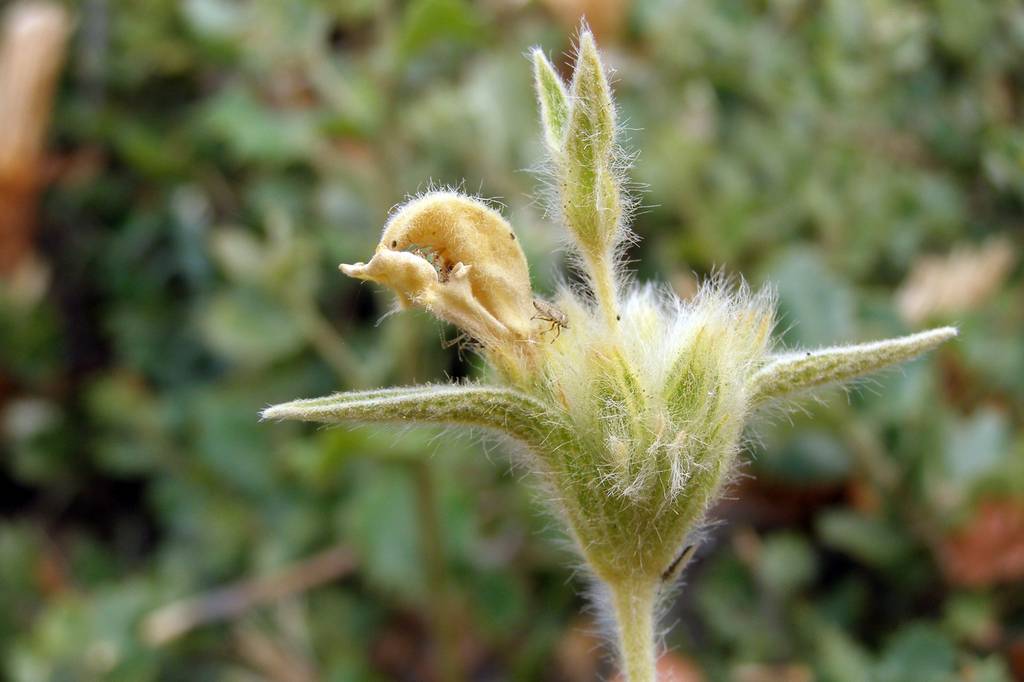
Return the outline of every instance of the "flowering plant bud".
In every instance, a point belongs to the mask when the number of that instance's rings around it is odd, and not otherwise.
[[[563,287],[553,303],[533,298],[526,261],[508,222],[480,201],[448,192],[428,194],[403,206],[388,223],[371,261],[341,267],[347,275],[385,284],[396,292],[402,306],[417,305],[456,325],[478,342],[483,357],[497,370],[497,383],[392,388],[300,400],[268,408],[263,417],[328,423],[353,421],[458,424],[499,432],[521,445],[552,498],[615,619],[622,668],[632,682],[654,682],[655,604],[692,554],[695,532],[734,471],[744,425],[751,412],[773,400],[828,383],[847,380],[918,355],[956,335],[956,329],[944,328],[876,343],[773,354],[770,337],[774,322],[774,299],[769,290],[757,294],[714,277],[689,302],[653,285],[625,287],[617,271],[618,250],[628,233],[624,221],[625,199],[610,89],[590,32],[583,30],[572,85],[567,91],[541,52],[532,53],[545,138],[559,184],[565,226],[578,252],[593,295]]]
[[[476,341],[500,369],[513,375],[517,374],[529,353],[535,324],[533,299],[527,262],[511,226],[495,211],[481,201],[451,192],[432,192],[403,205],[386,225],[374,256],[369,262],[339,266],[346,275],[383,284],[395,291],[401,306],[418,305],[458,327]]]
[[[617,315],[618,252],[630,235],[624,219],[630,205],[623,191],[623,156],[616,143],[616,115],[609,84],[592,35],[588,30],[580,35],[574,74],[568,92],[554,69],[538,49],[533,52],[535,82],[551,166],[558,192],[558,207],[553,213],[561,215],[606,324],[614,328]]]
[[[532,54],[534,62],[534,74],[544,135],[544,140],[550,153],[557,157],[563,150],[565,131],[569,113],[569,99],[563,82],[540,49],[534,49]]]

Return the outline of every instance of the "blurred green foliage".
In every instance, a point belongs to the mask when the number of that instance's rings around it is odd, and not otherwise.
[[[336,275],[335,264],[368,256],[391,205],[435,183],[500,198],[530,257],[536,289],[550,292],[560,262],[558,229],[545,220],[533,169],[542,157],[525,49],[539,43],[565,65],[571,27],[555,23],[543,3],[449,1],[87,0],[71,4],[78,24],[54,119],[52,148],[60,171],[42,200],[39,251],[52,271],[46,298],[29,304],[11,290],[0,293],[0,666],[9,680],[440,679],[454,667],[470,679],[590,679],[572,643],[594,625],[578,617],[585,585],[566,568],[573,560],[505,452],[451,432],[327,430],[257,423],[256,412],[270,403],[337,390],[476,375],[477,364],[440,343],[455,334],[416,312],[387,318],[389,295]],[[1024,184],[1024,7],[1014,0],[827,0],[635,0],[615,31],[602,36],[630,144],[641,151],[631,177],[642,190],[638,278],[668,280],[684,294],[698,276],[719,268],[778,286],[782,345],[814,345],[898,335],[931,322],[956,322],[963,336],[933,356],[792,413],[769,415],[752,433],[749,464],[671,604],[669,645],[714,679],[996,681],[1024,675],[1024,292],[1020,264],[963,309],[908,322],[894,293],[923,256],[1005,235],[1014,254],[1020,249]],[[141,618],[169,602],[248,577],[269,576],[339,543],[353,551],[358,568],[325,584],[154,647],[142,638]],[[275,661],[253,653],[252,638],[274,643]]]

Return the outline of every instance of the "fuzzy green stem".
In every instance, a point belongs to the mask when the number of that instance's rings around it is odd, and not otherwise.
[[[654,605],[657,588],[657,583],[646,579],[638,580],[623,580],[610,585],[614,612],[618,628],[619,648],[622,673],[628,682],[656,682],[656,667],[654,625]]]
[[[617,328],[617,322],[619,317],[615,275],[613,267],[607,258],[587,258],[594,291],[595,298],[609,328],[613,329]]]

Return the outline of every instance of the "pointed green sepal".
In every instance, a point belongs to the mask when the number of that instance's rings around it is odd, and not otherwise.
[[[569,98],[564,84],[542,50],[535,48],[532,52],[534,67],[535,86],[539,102],[545,141],[551,154],[556,155],[562,153],[569,112]]]
[[[610,155],[615,133],[616,118],[611,90],[592,34],[588,29],[580,33],[578,52],[571,87],[571,108],[569,114],[569,130],[567,142],[579,155],[592,158],[599,163]]]
[[[584,26],[580,34],[573,77],[569,89],[569,110],[561,153],[553,156],[560,198],[559,209],[581,257],[581,264],[609,327],[615,328],[618,312],[618,280],[617,261],[618,249],[630,234],[623,219],[630,205],[623,188],[623,160],[616,144],[616,115],[610,87],[592,33]]]
[[[561,171],[562,208],[567,225],[587,258],[601,260],[608,258],[608,250],[617,238],[621,213],[619,191],[614,162],[615,113],[610,88],[591,33],[586,29],[580,35],[578,52],[570,92],[570,102]]]
[[[412,423],[473,426],[501,432],[539,451],[549,446],[552,438],[564,441],[568,435],[559,417],[537,400],[510,388],[470,385],[428,385],[336,394],[320,398],[297,400],[269,407],[261,413],[262,419],[291,420],[325,423]]]
[[[934,348],[957,335],[957,330],[952,327],[944,327],[898,338],[855,345],[789,353],[775,356],[751,378],[751,402],[756,404],[821,385],[849,380],[910,359]]]

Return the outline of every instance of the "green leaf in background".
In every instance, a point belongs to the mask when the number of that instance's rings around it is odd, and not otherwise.
[[[816,556],[806,539],[796,534],[780,533],[768,537],[763,540],[759,555],[758,566],[758,575],[762,583],[767,589],[781,598],[786,598],[810,586],[817,573]]]
[[[872,679],[872,662],[868,653],[854,640],[841,630],[827,625],[818,624],[814,630],[813,637],[817,654],[817,666],[823,682],[861,682]]]
[[[304,345],[304,336],[288,309],[251,288],[226,292],[214,298],[202,313],[200,322],[205,338],[211,347],[228,360],[251,366],[261,366],[297,351]]]
[[[273,460],[269,455],[269,444],[262,438],[258,422],[251,418],[252,410],[258,408],[258,399],[243,389],[221,386],[195,391],[190,400],[192,425],[194,429],[195,446],[192,455],[220,478],[220,483],[230,489],[246,491],[256,499],[269,494],[276,489]]]
[[[488,571],[476,575],[468,591],[479,622],[493,636],[504,634],[520,628],[526,616],[529,599],[525,586],[513,574],[502,571]]]
[[[61,680],[65,679],[108,680],[112,682],[144,682],[155,679],[159,668],[157,652],[140,646],[136,626],[139,617],[155,604],[157,596],[150,584],[135,580],[95,591],[88,600],[68,593],[45,615],[33,633],[23,633],[15,642],[7,671],[14,682],[33,682],[37,680]]]
[[[73,434],[69,432],[65,416],[52,402],[42,399],[26,398],[8,403],[0,414],[0,432],[10,442],[12,470],[18,479],[25,482],[55,484],[72,476],[74,462],[71,457],[74,444]]]
[[[37,564],[42,553],[44,539],[38,529],[25,524],[7,523],[0,526],[0,583],[5,587],[0,592],[0,610],[9,616],[0,620],[0,641],[11,641],[16,634],[28,630],[35,614],[34,603],[38,596],[39,586],[36,576]]]
[[[102,120],[106,135],[120,156],[140,172],[151,178],[167,181],[187,174],[189,166],[193,161],[191,141],[181,135],[168,135],[159,131],[160,119],[154,116],[152,120],[145,123],[126,112],[119,113]]]
[[[317,142],[317,120],[313,113],[304,111],[273,110],[262,106],[247,92],[239,87],[223,91],[205,104],[204,126],[216,140],[223,142],[238,161],[272,164],[283,164],[308,161],[315,151]]]
[[[791,250],[772,265],[765,278],[774,284],[778,293],[780,326],[786,345],[792,347],[815,347],[855,341],[854,298],[849,286],[828,268],[817,251],[807,250]]]
[[[880,519],[867,517],[851,510],[837,509],[822,513],[818,518],[816,530],[822,542],[835,549],[845,552],[855,559],[875,568],[891,567],[905,557],[910,549],[910,544],[905,536]]]
[[[837,483],[847,479],[851,470],[852,457],[845,444],[830,431],[809,426],[804,427],[794,436],[789,428],[772,425],[770,435],[781,440],[773,442],[765,452],[758,452],[753,462],[759,476],[769,476],[795,484],[812,485],[824,485]],[[765,437],[764,430],[759,430],[759,436]]]
[[[944,613],[944,625],[947,631],[956,638],[968,641],[979,646],[990,645],[994,639],[998,638],[998,614],[990,596],[983,593],[955,593],[946,601]]]
[[[416,503],[416,493],[410,470],[403,467],[391,465],[376,465],[368,462],[352,469],[353,487],[351,494],[341,500],[337,512],[343,539],[356,550],[367,578],[377,590],[408,600],[416,600],[424,596],[425,578],[422,560],[422,540]]]
[[[87,396],[89,412],[96,424],[98,432],[94,445],[99,463],[108,471],[121,475],[135,475],[159,470],[170,447],[166,440],[167,416],[162,404],[138,378],[127,374],[119,375],[111,374],[97,381],[92,385]]]
[[[442,41],[473,43],[482,40],[485,26],[475,6],[463,0],[414,0],[406,8],[401,25],[398,41],[399,54],[404,58],[408,58],[432,44]]]
[[[734,555],[723,555],[716,558],[707,568],[708,574],[703,577],[701,590],[695,596],[703,625],[713,632],[715,637],[735,650],[739,660],[761,657],[783,645],[784,634],[772,628],[760,603],[761,595],[758,591],[747,568]]]
[[[14,301],[5,300],[7,292],[0,288],[0,369],[9,376],[28,382],[44,381],[57,370],[64,349],[56,311],[44,301],[27,307]]]
[[[1009,429],[1005,413],[992,409],[982,409],[966,420],[956,419],[947,423],[947,433],[943,457],[948,477],[959,485],[965,487],[985,476],[994,472],[1009,454]]]
[[[938,629],[928,624],[920,623],[909,625],[892,636],[885,648],[876,672],[876,677],[879,682],[952,682],[956,679],[955,672],[956,651],[951,641]]]
[[[181,4],[183,16],[196,32],[206,36],[227,40],[238,35],[240,26],[244,17],[244,13],[239,4],[223,0],[187,0]]]
[[[961,674],[964,678],[969,679],[973,682],[1015,682],[1015,678],[1006,662],[996,655],[990,655],[983,658],[973,657],[963,665]]]

